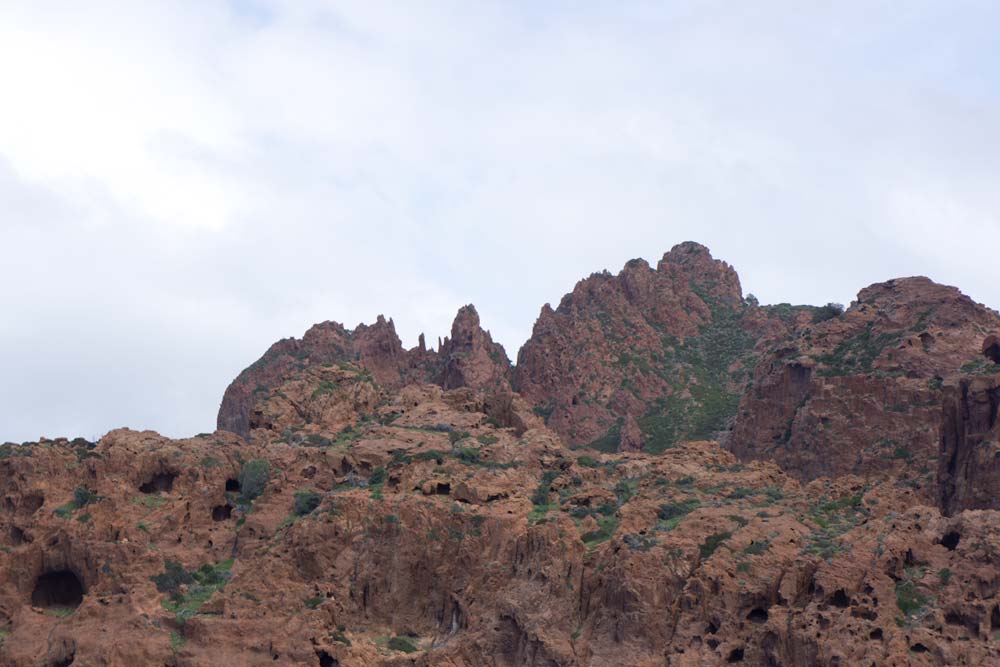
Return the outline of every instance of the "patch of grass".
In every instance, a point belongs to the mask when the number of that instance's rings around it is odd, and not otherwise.
[[[310,609],[315,609],[323,602],[324,598],[321,596],[314,596],[304,600],[305,606]]]
[[[897,583],[895,592],[896,594],[897,606],[904,616],[910,617],[918,615],[929,601],[929,598],[921,592],[913,581],[909,580],[904,580]]]
[[[166,499],[162,496],[157,494],[158,495],[143,495],[132,498],[132,502],[138,505],[140,505],[148,509],[154,509],[159,507],[165,503]]]
[[[747,555],[761,555],[769,549],[770,543],[770,539],[764,539],[751,542],[748,546],[743,549],[741,553]]]
[[[197,571],[186,573],[193,583],[187,583],[187,592],[182,595],[179,589],[172,593],[168,599],[163,601],[163,608],[172,613],[179,624],[184,625],[189,618],[196,615],[203,605],[218,591],[223,590],[229,579],[234,560],[230,559],[214,565],[203,564]],[[157,591],[161,587],[157,583]]]
[[[407,653],[412,653],[419,650],[410,638],[402,636],[394,636],[388,640],[387,646],[392,650]]]
[[[170,637],[170,642],[171,650],[176,653],[181,648],[184,646],[187,640],[184,636],[177,632],[171,632]]]
[[[486,446],[492,445],[500,441],[497,436],[490,434],[481,434],[476,437],[477,441]]]
[[[601,517],[597,519],[599,529],[585,533],[581,536],[581,540],[589,547],[593,547],[608,540],[612,537],[618,526],[618,520],[614,515]]]
[[[661,504],[658,513],[658,518],[663,524],[659,527],[665,530],[671,530],[677,526],[686,516],[700,506],[700,502],[696,499],[688,499]]]

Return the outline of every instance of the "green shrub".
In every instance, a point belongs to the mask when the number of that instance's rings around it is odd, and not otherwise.
[[[268,462],[262,459],[254,459],[245,463],[242,468],[238,479],[243,500],[247,502],[251,502],[262,494],[269,480],[269,466]]]
[[[417,647],[413,644],[412,640],[406,637],[396,636],[388,640],[388,647],[393,650],[405,653],[412,653],[418,651]]]
[[[180,586],[193,583],[194,579],[190,573],[184,569],[179,562],[171,560],[165,560],[163,573],[152,576],[152,580],[159,592],[169,594],[174,597],[179,594]]]
[[[452,444],[455,444],[460,441],[469,437],[470,437],[470,433],[468,431],[460,430],[454,430],[449,432],[449,439]]]
[[[294,495],[293,511],[296,516],[306,516],[318,508],[322,501],[322,495],[311,489],[296,491]]]
[[[98,497],[94,492],[84,487],[80,486],[75,489],[73,501],[77,509],[82,508],[91,503],[96,501]]]
[[[702,560],[707,560],[716,551],[718,547],[732,536],[732,532],[727,531],[711,534],[699,547],[699,552]]]
[[[912,616],[916,614],[927,604],[928,600],[927,596],[920,592],[912,581],[907,580],[897,583],[896,590],[897,605],[900,611],[906,616]]]
[[[813,310],[812,321],[814,323],[820,323],[843,315],[845,309],[842,304],[830,302],[824,306],[818,307]]]
[[[386,472],[384,468],[380,466],[374,469],[370,476],[368,481],[370,486],[376,486],[381,484],[385,482],[386,476]]]

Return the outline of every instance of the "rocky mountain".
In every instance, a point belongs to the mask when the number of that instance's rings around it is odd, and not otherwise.
[[[391,319],[349,329],[332,321],[313,326],[301,339],[280,340],[233,381],[222,400],[216,432],[180,440],[123,428],[94,441],[58,439],[0,446],[0,666],[405,666],[488,667],[708,666],[1000,665],[1000,325],[997,313],[925,278],[897,279],[865,288],[850,307],[763,306],[742,292],[736,272],[697,244],[684,243],[667,252],[655,268],[640,259],[581,281],[555,308],[545,306],[514,367],[469,306],[460,309],[447,340],[404,350]]]

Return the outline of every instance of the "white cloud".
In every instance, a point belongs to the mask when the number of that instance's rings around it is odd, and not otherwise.
[[[382,313],[394,317],[405,343],[446,334],[456,307],[470,301],[514,357],[543,302],[554,302],[586,274],[642,255],[653,261],[679,240],[698,239],[739,269],[745,288],[765,301],[849,301],[863,285],[899,274],[930,273],[993,305],[1000,304],[985,239],[999,231],[993,190],[1000,152],[992,30],[1000,12],[989,3],[828,3],[774,2],[752,7],[712,1],[678,4],[399,3],[254,0],[126,3],[10,2],[0,8],[0,272],[1,278],[0,367],[17,380],[0,389],[0,440],[58,433],[90,435],[124,423],[177,435],[211,429],[218,400],[227,382],[278,337],[301,334],[312,322],[333,318],[352,326]]]

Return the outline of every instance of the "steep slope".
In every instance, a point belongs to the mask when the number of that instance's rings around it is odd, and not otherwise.
[[[677,245],[665,254],[654,270],[643,260],[631,260],[618,275],[595,274],[577,284],[555,309],[544,306],[531,336],[519,352],[514,387],[546,417],[547,424],[573,445],[588,445],[606,452],[622,448],[660,452],[685,440],[712,438],[728,428],[763,342],[786,334],[806,309],[789,309],[781,317],[744,299],[736,272],[726,263],[713,259],[707,248],[690,242]]]
[[[920,277],[893,280],[862,289],[857,300],[843,315],[803,329],[781,343],[758,364],[751,386],[742,398],[735,425],[726,443],[741,459],[772,460],[801,479],[852,473],[871,477],[892,474],[936,497],[940,429],[942,425],[943,388],[960,382],[963,377],[1000,370],[993,360],[984,355],[983,341],[1000,328],[998,313],[972,301],[957,290]]]

